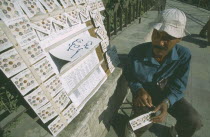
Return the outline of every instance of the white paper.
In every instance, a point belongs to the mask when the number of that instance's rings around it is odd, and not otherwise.
[[[114,46],[111,47],[111,46],[106,47],[108,48],[108,51],[105,53],[106,59],[108,63],[108,67],[111,73],[113,73],[114,69],[115,71],[115,67],[117,67],[120,62],[119,57],[118,58],[116,47]]]
[[[81,21],[79,17],[79,11],[76,9],[72,9],[72,10],[66,13],[63,13],[66,15],[69,22],[71,26],[73,26],[81,23]]]
[[[101,11],[105,10],[105,8],[102,0],[97,0],[98,2],[98,10]]]
[[[0,68],[3,72],[8,78],[18,73],[23,70],[27,67],[20,55],[19,55],[15,49],[10,49],[12,50],[9,50],[5,52],[0,55]]]
[[[53,136],[57,136],[59,132],[60,133],[66,126],[66,124],[62,122],[60,117],[57,117],[53,122],[48,125],[48,129],[50,130],[53,135]]]
[[[59,4],[57,0],[39,0],[44,6],[48,11],[49,12],[51,12],[57,9],[61,9],[62,8],[60,4]]]
[[[80,8],[80,12],[79,13],[81,21],[84,23],[90,20],[89,9],[89,7],[85,6],[84,6]]]
[[[38,40],[38,38],[35,32],[31,27],[29,19],[28,20],[27,16],[22,16],[24,17],[21,17],[15,20],[11,21],[6,24],[17,41],[20,46],[23,46],[28,44],[32,42],[30,41],[37,40]]]
[[[95,51],[94,51],[80,62],[68,71],[61,76],[61,80],[64,87],[67,93],[69,93],[81,80],[85,78],[86,74],[87,76],[89,72],[98,64],[99,64],[98,56],[97,55]]]
[[[17,75],[11,79],[12,81],[18,89],[21,94],[24,95],[26,94],[33,89],[38,86],[38,84],[36,80],[29,69],[27,69],[21,72]]]
[[[62,26],[64,28],[69,28],[69,26],[67,20],[67,16],[64,14],[60,14],[55,16],[54,16],[51,18],[50,18],[53,24],[56,25]]]
[[[101,40],[90,36],[85,35],[86,33],[87,32],[83,33],[82,33],[68,41],[53,49],[49,51],[52,55],[60,59],[72,62],[80,57],[85,55],[86,54],[101,42]]]
[[[93,20],[95,27],[103,27],[104,26],[103,22],[102,17],[99,11],[95,11],[97,12],[91,13],[92,16],[90,16],[94,19]]]
[[[37,14],[43,13],[47,13],[46,12],[44,8],[38,0],[18,0],[18,2],[21,7],[25,12],[29,18],[31,18]]]
[[[96,34],[103,40],[108,39],[107,33],[105,29],[106,28],[104,28],[100,26],[96,31]]]
[[[30,23],[31,27],[36,31],[38,31],[42,33],[50,35],[53,31],[52,21],[51,17],[43,20],[41,20],[36,22]]]
[[[35,70],[35,71],[38,75],[42,81],[44,81],[48,79],[48,78],[54,74],[53,68],[52,67],[48,60],[45,58],[43,59],[35,64],[34,63],[33,67]]]
[[[73,0],[60,0],[60,1],[64,8],[71,7],[69,6],[74,6],[75,4]]]
[[[79,112],[73,103],[69,105],[62,113],[62,114],[66,120],[67,123],[70,123],[79,113]]]
[[[55,33],[59,33],[59,32],[64,30],[68,28],[69,26],[68,25],[64,26],[63,24],[57,23],[53,23]]]
[[[11,1],[5,0],[1,0],[2,5],[1,3],[0,8],[0,16],[1,18],[5,23],[6,24],[11,21],[16,19],[23,15],[24,15],[24,14],[21,9],[18,3],[18,1],[14,0],[9,0]]]
[[[106,39],[101,42],[102,51],[105,53],[108,49],[109,43],[109,39]]]
[[[76,76],[75,71],[70,71],[72,72],[68,72],[61,77],[61,78],[64,88],[68,94],[77,84],[78,82],[78,80],[74,79]]]
[[[95,94],[99,89],[101,86],[101,84],[102,86],[105,81],[106,81],[107,77],[108,76],[104,76],[104,78],[102,80],[97,86],[94,90],[95,91],[92,91],[90,95],[81,103],[83,104],[80,104],[78,111],[82,110],[82,109],[85,105]]]
[[[88,4],[90,8],[90,12],[94,12],[93,13],[97,11],[98,9],[98,4],[95,0],[95,2],[89,2],[89,4]]]
[[[91,93],[94,89],[102,80],[106,75],[104,71],[101,67],[101,66],[95,70],[76,90],[69,96],[72,101],[75,105],[77,107],[84,101],[87,96],[91,94]]]
[[[21,47],[23,51],[26,55],[31,64],[33,64],[41,59],[45,57],[45,55],[43,49],[41,47],[41,45],[40,45],[38,40],[35,40],[30,43]]]
[[[94,2],[96,2],[96,0],[86,0],[88,4]]]
[[[44,83],[45,86],[47,90],[51,97],[53,97],[59,92],[63,89],[62,84],[58,76],[57,77],[56,75],[52,77]]]
[[[72,28],[65,29],[65,30],[61,32],[61,31],[58,33],[51,35],[49,35],[51,36],[47,38],[42,41],[41,42],[41,47],[44,49],[48,47],[49,47],[57,42],[58,42],[69,36],[70,36],[75,33],[85,28],[86,26],[86,24],[80,24],[76,25],[71,27]]]
[[[115,69],[115,66],[111,63],[113,62],[109,62],[108,65],[108,67],[111,73],[113,73]]]
[[[75,3],[78,5],[86,3],[86,0],[75,0]]]
[[[50,120],[56,116],[58,115],[56,111],[55,110],[55,109],[51,103],[50,102],[40,108],[34,111],[36,112],[36,113],[42,121],[44,123],[48,122]]]
[[[54,24],[55,31],[56,33],[65,29],[65,27],[55,23]]]
[[[49,102],[49,101],[44,93],[40,87],[38,88],[31,93],[25,96],[24,98],[31,107],[35,110],[39,108],[48,102]]]
[[[40,31],[36,30],[35,30],[38,38],[39,38],[40,41],[44,40],[50,37],[50,34],[44,33]]]
[[[13,45],[4,33],[0,34],[0,52],[13,46]],[[0,31],[1,31],[1,30],[0,29]]]
[[[130,124],[133,130],[134,131],[138,129],[151,123],[152,123],[150,115],[155,112],[150,112],[145,114],[144,114],[137,117],[129,121]]]
[[[65,91],[63,89],[62,91],[57,94],[59,95],[57,95],[52,99],[55,103],[61,112],[70,102],[70,100],[67,95]]]
[[[49,53],[45,52],[46,59],[48,60],[52,68],[53,68],[53,72],[57,75],[61,74],[60,73],[60,72],[57,67],[55,63],[51,57],[51,55]]]

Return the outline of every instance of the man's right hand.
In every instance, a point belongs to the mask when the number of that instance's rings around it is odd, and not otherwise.
[[[152,100],[151,96],[149,95],[147,91],[143,88],[141,88],[133,99],[133,104],[136,106],[144,106],[153,107]]]

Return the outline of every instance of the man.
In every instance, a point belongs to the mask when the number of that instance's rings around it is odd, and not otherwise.
[[[155,123],[163,122],[167,115],[167,113],[171,114],[177,121],[175,127],[170,128],[169,133],[170,134],[164,137],[174,137],[178,135],[180,137],[191,137],[202,125],[198,112],[185,100],[183,91],[186,89],[187,84],[190,66],[191,54],[187,48],[177,44],[180,42],[182,37],[186,36],[187,32],[185,29],[186,23],[186,18],[185,13],[177,9],[168,9],[162,12],[162,21],[154,26],[151,43],[144,43],[137,46],[132,49],[129,54],[129,62],[125,70],[125,75],[128,82],[133,95],[133,109],[134,113],[133,118],[152,110],[151,108],[155,106],[154,112],[160,111],[160,114],[152,118],[152,121]],[[140,136],[152,125],[146,126],[135,131],[135,135]],[[132,133],[130,129],[126,134]]]

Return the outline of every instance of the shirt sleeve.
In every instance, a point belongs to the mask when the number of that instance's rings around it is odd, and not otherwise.
[[[191,55],[189,55],[181,64],[175,72],[172,77],[169,81],[168,86],[170,92],[168,96],[167,95],[167,100],[168,98],[170,102],[170,106],[171,106],[176,102],[181,99],[184,95],[184,93],[183,93],[186,89],[189,74],[190,66]]]
[[[134,66],[135,68],[134,63],[134,54],[133,56],[131,51],[128,56],[128,58],[125,68],[124,73],[125,77],[128,82],[128,86],[130,87],[132,94],[136,94],[139,89],[143,87],[142,85],[143,84],[139,82],[135,76],[134,71]]]

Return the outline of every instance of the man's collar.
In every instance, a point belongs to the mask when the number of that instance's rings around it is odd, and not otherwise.
[[[146,50],[146,55],[144,59],[144,61],[149,61],[153,64],[160,65],[153,56],[152,45],[151,43],[150,45],[147,46],[149,46],[147,52]],[[167,64],[171,63],[172,61],[179,60],[179,57],[177,51],[175,47],[177,46],[175,45],[172,50],[166,58],[166,60],[165,60]]]
[[[152,63],[153,64],[160,65],[155,59],[154,57],[153,59],[153,53],[152,46],[152,42],[149,46],[148,44],[148,48],[145,55],[147,56],[144,57],[144,61],[148,61]]]
[[[179,60],[179,57],[176,49],[176,45],[175,45],[172,50],[170,54],[169,52],[170,60],[172,61]]]

